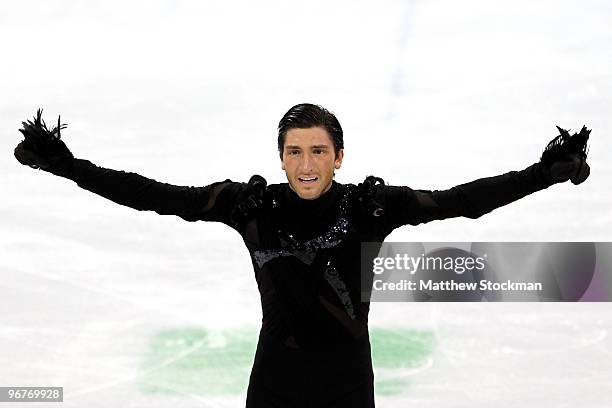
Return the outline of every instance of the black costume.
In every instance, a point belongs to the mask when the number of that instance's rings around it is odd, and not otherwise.
[[[227,180],[204,187],[181,187],[158,182],[136,174],[101,168],[86,160],[74,159],[70,171],[62,175],[75,181],[81,187],[121,204],[140,210],[153,210],[160,214],[174,214],[188,221],[216,221],[229,225],[240,233],[250,253],[261,297],[263,321],[248,390],[247,407],[374,407],[373,375],[367,322],[370,302],[361,302],[360,242],[382,241],[394,229],[407,224],[414,225],[434,220],[460,216],[475,218],[553,184],[543,173],[542,165],[537,163],[521,171],[481,179],[442,191],[413,190],[407,187],[387,186],[371,176],[359,185],[345,185],[334,182],[329,190],[315,200],[303,200],[285,184],[267,185],[261,177],[254,176],[249,183],[238,183]]]
[[[248,183],[237,183],[227,180],[204,187],[183,187],[160,183],[133,173],[100,168],[85,160],[75,159],[60,137],[65,126],[58,120],[57,126],[49,129],[42,118],[42,109],[33,119],[22,123],[24,140],[15,147],[15,156],[20,163],[74,180],[81,187],[121,204],[140,210],[153,210],[160,214],[173,214],[189,221],[218,221],[230,226],[240,233],[250,253],[261,297],[263,320],[247,396],[247,407],[374,407],[373,378],[367,322],[369,307],[369,288],[361,286],[360,242],[381,242],[394,229],[401,226],[460,216],[475,218],[555,183],[570,180],[576,185],[585,181],[591,172],[586,160],[590,130],[585,127],[571,136],[564,128],[546,147],[539,162],[521,171],[481,179],[442,191],[413,190],[407,187],[384,186],[381,179],[370,177],[357,186],[334,183],[328,191],[315,200],[302,200],[285,184],[267,186],[263,178],[254,175]]]

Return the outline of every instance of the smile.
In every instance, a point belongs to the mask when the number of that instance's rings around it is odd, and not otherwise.
[[[298,177],[298,180],[302,183],[313,183],[317,181],[318,181],[318,177]]]

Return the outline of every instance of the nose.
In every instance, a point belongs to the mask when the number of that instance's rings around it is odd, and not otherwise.
[[[306,173],[307,173],[313,170],[313,160],[312,156],[308,153],[307,153],[303,155],[302,163],[302,171]]]

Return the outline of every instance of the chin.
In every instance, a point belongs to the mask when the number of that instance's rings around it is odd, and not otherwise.
[[[321,192],[319,191],[298,191],[297,193],[300,198],[308,200],[312,200],[316,199],[321,196]]]
[[[327,189],[321,187],[321,185],[314,185],[309,188],[305,188],[297,182],[295,183],[289,183],[290,188],[302,199],[307,200],[314,200],[320,197]]]

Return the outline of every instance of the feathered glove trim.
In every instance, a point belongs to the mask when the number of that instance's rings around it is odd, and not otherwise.
[[[67,125],[61,123],[59,116],[57,125],[50,130],[42,118],[42,109],[38,109],[37,113],[33,120],[29,120],[22,122],[23,128],[18,130],[23,134],[25,140],[21,141],[15,150],[15,155],[19,162],[34,168],[39,168],[61,176],[67,176],[71,172],[74,157],[61,138],[61,130],[65,129]]]
[[[570,179],[573,184],[579,184],[586,180],[590,173],[590,168],[586,161],[588,153],[588,146],[587,144],[591,130],[583,126],[580,132],[570,135],[568,131],[557,126],[560,134],[548,143],[539,162],[543,164],[548,176],[552,182],[562,182]]]

